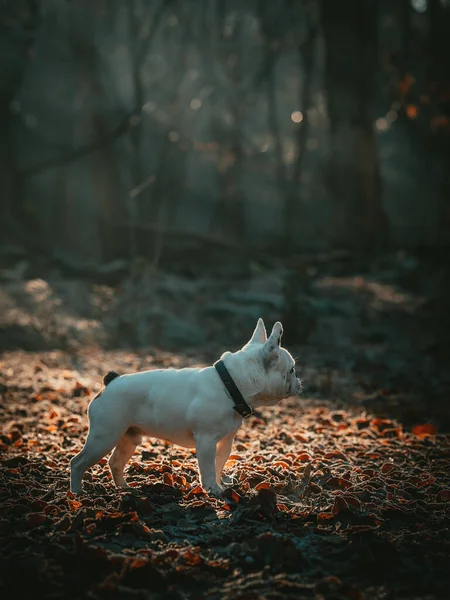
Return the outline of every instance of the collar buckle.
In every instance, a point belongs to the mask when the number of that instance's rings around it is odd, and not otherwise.
[[[246,419],[253,415],[255,411],[254,410],[253,408],[248,405],[235,405],[233,408],[245,419]]]

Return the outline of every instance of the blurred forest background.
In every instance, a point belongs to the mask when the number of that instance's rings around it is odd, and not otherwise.
[[[188,249],[198,248],[204,254],[220,249],[249,253],[267,250],[278,255],[306,249],[347,248],[364,252],[394,248],[443,247],[450,242],[450,53],[448,49],[450,2],[446,0],[183,0],[2,0],[0,7],[0,167],[2,255],[44,257],[82,273],[117,260],[130,261],[141,255],[155,264]]]
[[[5,597],[20,597],[32,578],[35,598],[139,599],[160,598],[321,598],[325,600],[438,599],[449,597],[450,458],[450,0],[0,0],[0,536],[0,589]],[[302,396],[258,412],[239,432],[227,468],[238,484],[224,502],[202,495],[192,454],[150,438],[136,453],[127,473],[132,493],[113,490],[107,464],[97,465],[86,479],[88,496],[76,498],[68,492],[68,462],[86,439],[86,408],[108,370],[126,373],[154,368],[212,364],[225,350],[237,350],[248,340],[260,316],[269,328],[279,319],[284,325],[283,344],[291,351],[304,384]]]
[[[401,344],[399,370],[406,368],[405,352],[418,361],[424,348],[440,353],[446,348],[450,330],[447,304],[450,288],[446,248],[450,241],[450,100],[450,0],[113,0],[3,0],[0,4],[0,190],[0,320],[3,348],[37,349],[95,343],[117,347],[202,348],[213,355],[212,344],[242,343],[242,331],[251,332],[259,315],[270,321],[284,319],[286,343],[317,345],[335,363],[361,358],[361,340],[381,355],[386,343]],[[413,331],[420,337],[420,352],[411,349]]]

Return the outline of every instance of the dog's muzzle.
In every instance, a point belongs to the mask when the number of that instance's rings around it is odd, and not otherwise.
[[[293,391],[295,396],[296,395],[300,395],[302,391],[302,385],[300,379],[296,378],[295,383],[295,388]]]

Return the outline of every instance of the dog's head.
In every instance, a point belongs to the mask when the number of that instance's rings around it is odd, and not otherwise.
[[[243,348],[234,354],[227,353],[222,357],[233,356],[233,360],[230,364],[239,379],[240,386],[244,388],[242,394],[255,398],[258,403],[266,405],[274,404],[283,398],[300,394],[301,390],[301,383],[295,372],[295,360],[287,350],[281,346],[281,340],[283,329],[281,322],[276,322],[268,338],[263,320],[260,317],[251,338]]]

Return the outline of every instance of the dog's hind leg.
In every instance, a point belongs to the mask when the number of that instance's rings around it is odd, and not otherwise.
[[[70,465],[71,469],[71,491],[74,493],[82,493],[82,478],[87,469],[88,469],[98,462],[113,449],[124,434],[123,427],[117,431],[105,430],[101,432],[96,431],[91,427],[84,446],[78,455],[72,458]]]
[[[120,488],[129,488],[128,484],[125,482],[123,474],[124,468],[126,464],[132,456],[136,448],[142,441],[142,436],[135,428],[129,428],[126,432],[120,439],[115,448],[109,460],[109,466],[115,485]]]
[[[219,441],[217,445],[216,456],[216,480],[218,484],[221,484],[222,474],[224,466],[227,461],[231,451],[232,445],[234,438],[234,433],[233,433]]]

